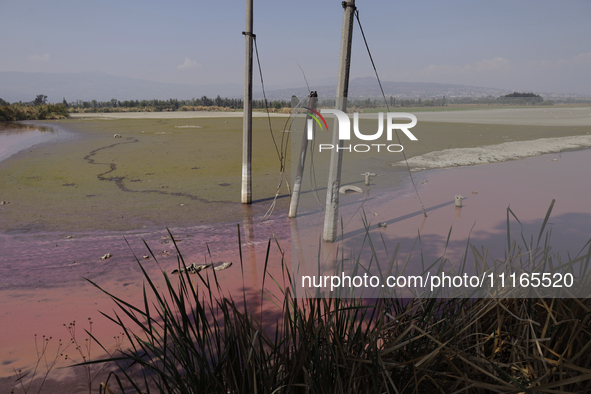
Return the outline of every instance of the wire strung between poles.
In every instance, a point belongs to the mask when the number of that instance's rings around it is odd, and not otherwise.
[[[258,51],[256,36],[254,36],[254,42],[255,50],[260,77],[261,81],[263,96],[267,115],[269,127],[271,133],[271,137],[273,141],[280,162],[282,162],[282,157],[281,155],[273,134],[272,129],[270,115],[268,108],[263,78]]]
[[[277,185],[276,193],[270,208],[264,216],[261,221],[267,220],[273,212],[276,202],[279,195],[279,191],[283,183],[283,179],[286,178],[285,169],[287,154],[287,148],[289,145],[289,135],[286,140],[282,134],[281,148],[279,148],[275,139],[272,128],[268,104],[264,87],[264,82],[258,49],[256,38],[254,35],[254,43],[257,60],[261,82],[264,102],[268,120],[269,129],[278,157],[280,163],[279,178],[278,187]],[[288,180],[285,179],[289,196],[291,192]],[[285,149],[284,146],[284,139],[285,143]]]
[[[296,113],[300,111],[303,106],[305,99],[300,101],[296,107],[292,109],[290,115],[285,124],[284,129],[291,131],[292,124]],[[278,185],[276,191],[273,201],[270,207],[266,213],[263,217],[261,221],[264,221],[268,219],[272,213],[276,204],[276,201],[279,195],[280,188],[282,184],[283,177],[281,177]],[[286,148],[284,157],[288,156],[287,155],[287,149],[290,145],[286,142],[285,148]],[[288,186],[289,191],[289,184],[286,178],[286,182]],[[310,94],[306,97],[306,98],[310,98]],[[285,173],[283,170],[283,174],[285,177]],[[287,140],[289,140],[289,134]],[[291,195],[291,192],[288,193]],[[283,142],[283,136],[282,139]]]
[[[367,41],[359,18],[359,11],[356,9],[355,14],[359,27],[373,67],[387,110],[390,111],[389,107],[378,73]],[[410,178],[416,194],[421,205],[421,208],[425,218],[427,214],[415,184],[406,155],[403,150],[402,152],[406,165]],[[395,133],[398,140],[399,145],[401,145],[401,141],[397,130],[395,129]]]

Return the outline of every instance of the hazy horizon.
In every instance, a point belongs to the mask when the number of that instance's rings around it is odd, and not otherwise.
[[[397,3],[378,1],[369,3],[357,2],[360,18],[381,78],[386,81],[444,83],[524,91],[539,91],[591,95],[591,79],[587,76],[591,61],[591,25],[587,22],[591,11],[591,3],[583,1],[502,1],[486,2],[460,1],[444,2],[428,1]],[[243,84],[244,48],[245,2],[222,1],[213,3],[180,1],[163,3],[148,1],[85,3],[70,1],[45,2],[34,0],[26,2],[7,1],[0,16],[0,32],[5,39],[1,46],[0,71],[63,73],[97,72],[155,82],[194,85]],[[254,27],[266,85],[271,89],[305,86],[299,62],[309,81],[328,81],[336,77],[343,12],[340,1],[326,2],[303,1],[298,3],[254,0]],[[353,34],[353,55],[350,78],[374,76],[357,24]],[[258,71],[255,66],[255,85],[260,86]]]

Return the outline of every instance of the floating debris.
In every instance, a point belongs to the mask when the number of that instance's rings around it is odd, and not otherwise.
[[[362,193],[363,191],[362,189],[356,186],[351,185],[347,185],[340,188],[339,191],[341,194],[345,194],[349,192],[354,193]]]
[[[189,266],[180,269],[176,269],[171,272],[173,274],[177,274],[187,272],[190,274],[196,274],[202,270],[207,268],[213,264],[209,264],[197,265],[194,263]]]
[[[232,266],[232,262],[220,262],[212,264],[214,265],[214,269],[215,271],[219,271],[224,270]]]
[[[169,240],[172,238],[169,236],[161,236],[161,239],[165,240]],[[179,236],[174,236],[174,240],[176,241],[180,240],[181,237]]]
[[[2,201],[1,200],[0,205],[4,205],[9,203],[6,201]]]
[[[121,138],[123,137],[119,134],[114,134],[113,138]]]
[[[151,257],[148,255],[143,255],[143,257],[142,255],[143,259],[148,259]]]
[[[379,216],[379,214],[377,213],[372,214],[375,216]]]
[[[232,266],[232,262],[224,262],[220,261],[215,263],[198,265],[194,263],[189,266],[180,269],[176,269],[171,272],[173,274],[177,274],[186,272],[190,274],[196,274],[201,271],[212,266],[215,271],[219,271],[224,270]]]
[[[472,191],[472,194],[476,195],[479,193],[476,191]]]
[[[378,228],[387,228],[387,223],[385,222],[378,222]]]
[[[75,237],[73,235],[69,235],[65,237],[67,238],[65,239],[71,239]]]
[[[105,255],[101,257],[101,260],[106,260],[112,257],[113,256],[109,253],[105,254]]]
[[[425,184],[429,181],[425,179],[426,180],[419,180],[419,184]]]

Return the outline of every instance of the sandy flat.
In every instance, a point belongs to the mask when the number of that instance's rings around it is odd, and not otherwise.
[[[460,147],[453,149],[438,150],[410,158],[409,163],[414,172],[427,169],[474,165],[522,159],[528,157],[570,150],[585,149],[591,147],[591,113],[591,107],[579,107],[577,108],[504,108],[485,110],[437,112],[416,113],[419,123],[424,122],[457,123],[466,124],[512,126],[535,126],[554,127],[563,133],[564,137],[534,139],[530,137],[525,138],[521,141],[512,141],[499,144],[493,144],[489,141],[479,138],[483,143],[478,147]],[[569,136],[569,130],[573,127],[589,127],[588,135]],[[511,132],[502,138],[511,138]],[[395,166],[405,164],[398,161]]]
[[[591,107],[565,108],[500,108],[479,110],[457,111],[416,112],[418,122],[439,122],[510,125],[571,126],[591,126]],[[69,116],[74,119],[181,119],[204,118],[226,118],[243,117],[243,112],[184,111],[176,111],[172,112],[125,112],[103,113],[74,113]],[[360,114],[361,119],[375,119],[377,114]],[[253,118],[268,116],[265,112],[253,112]],[[288,117],[288,114],[270,113],[270,117]]]
[[[474,148],[462,148],[441,150],[410,158],[408,161],[412,171],[419,171],[429,169],[474,165],[501,162],[509,160],[516,160],[534,156],[571,150],[585,149],[591,147],[591,135],[578,136],[555,138],[546,138],[530,141],[518,141],[508,142],[500,144]],[[406,165],[402,161],[395,164],[397,166]]]
[[[418,121],[435,122],[469,123],[480,124],[528,125],[538,126],[591,126],[591,107],[565,108],[553,108],[502,108],[486,110],[427,112],[416,113]]]
[[[418,112],[414,113],[417,117],[419,123],[426,122],[463,123],[479,124],[549,126],[591,126],[591,107],[561,108],[547,107],[549,108],[496,108],[477,110],[468,110],[462,111],[452,110],[448,111],[444,110],[429,112]],[[377,119],[377,114],[359,114],[360,119]],[[408,112],[413,113],[411,108]]]

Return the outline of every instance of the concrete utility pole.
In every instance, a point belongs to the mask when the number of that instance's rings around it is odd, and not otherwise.
[[[243,33],[245,36],[245,75],[243,117],[243,149],[242,172],[242,179],[241,202],[244,204],[252,204],[252,108],[252,85],[253,63],[253,38],[256,36],[252,33],[253,27],[253,0],[246,0],[246,29]]]
[[[290,203],[289,218],[293,218],[297,217],[297,212],[301,187],[308,143],[308,134],[311,128],[312,135],[314,135],[315,125],[312,121],[312,117],[308,116],[306,118],[306,126],[302,138],[302,142],[300,155],[291,199]],[[313,90],[310,94],[310,98],[308,107],[316,111],[317,105],[317,92]]]
[[[333,242],[337,239],[338,217],[339,193],[341,176],[343,140],[339,140],[338,121],[334,122],[332,145],[338,147],[336,152],[332,149],[330,162],[324,227],[323,238],[324,242]],[[339,66],[337,86],[336,109],[346,113],[349,79],[353,24],[354,13],[356,9],[355,4],[355,0],[341,2],[344,10]]]

